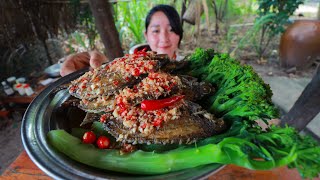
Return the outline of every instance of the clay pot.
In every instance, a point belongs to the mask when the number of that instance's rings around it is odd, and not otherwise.
[[[320,59],[320,20],[297,20],[287,28],[287,29],[281,37],[279,55],[280,53],[280,58],[281,66],[289,68],[292,67],[296,67],[301,69],[310,66],[316,59]]]

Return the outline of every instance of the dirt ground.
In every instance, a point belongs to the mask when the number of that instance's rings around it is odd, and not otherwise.
[[[241,64],[246,64],[252,66],[255,70],[260,76],[284,76],[292,78],[298,78],[305,77],[311,78],[316,68],[320,63],[320,61],[316,61],[311,65],[306,67],[300,68],[287,68],[281,67],[281,63],[279,57],[279,43],[280,36],[274,39],[270,44],[265,54],[265,57],[259,58],[257,54],[253,51],[251,47],[245,49],[238,52],[234,57],[235,59],[239,60]],[[198,39],[193,36],[194,35],[186,34],[186,40],[181,45],[179,53],[184,56],[192,53],[195,48],[199,47],[207,49],[208,48],[212,48],[219,52],[225,53],[224,49],[221,52],[221,42],[223,42],[223,32],[220,34],[215,34],[212,29],[210,33],[205,29],[201,29],[201,35]],[[231,49],[236,47],[238,42],[231,43],[230,48]],[[239,32],[237,36],[241,36],[241,32]],[[246,31],[246,29],[242,29],[242,31]],[[183,27],[186,28],[186,26]]]
[[[1,153],[0,160],[0,174],[2,174],[6,167],[9,166],[11,162],[15,160],[18,155],[23,151],[23,147],[22,145],[20,131],[23,112],[13,112],[10,118],[6,119],[4,119],[0,118],[0,155]]]

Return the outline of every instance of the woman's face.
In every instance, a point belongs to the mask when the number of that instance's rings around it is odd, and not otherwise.
[[[179,35],[178,35],[172,31],[169,20],[163,12],[159,11],[152,15],[149,26],[148,26],[147,30],[144,34],[147,41],[152,51],[155,51],[159,54],[168,54],[170,58],[173,58],[176,50],[178,49],[179,39],[180,39]]]

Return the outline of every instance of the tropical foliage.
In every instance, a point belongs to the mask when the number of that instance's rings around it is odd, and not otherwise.
[[[48,4],[41,4],[41,1],[35,1],[31,4],[27,1],[19,4],[17,0],[16,5],[18,8],[23,10],[23,16],[27,17],[22,22],[20,16],[14,16],[14,9],[7,9],[3,14],[3,23],[0,29],[1,33],[6,35],[0,36],[0,40],[5,48],[1,49],[0,58],[2,64],[9,64],[4,67],[11,67],[10,63],[16,61],[23,61],[24,57],[20,52],[21,46],[30,51],[32,45],[36,42],[42,44],[47,55],[47,64],[53,63],[58,60],[51,57],[45,39],[58,39],[63,45],[66,54],[94,49],[103,50],[103,46],[95,26],[93,16],[88,3],[83,1],[77,0],[55,1]],[[201,0],[202,6],[206,6],[205,12],[201,14],[199,25],[200,29],[196,29],[195,26],[185,23],[183,27],[185,34],[182,44],[182,48],[190,42],[194,42],[194,34],[198,31],[207,30],[208,34],[201,34],[210,37],[217,37],[213,44],[206,44],[196,43],[196,46],[207,46],[223,52],[229,53],[233,56],[237,56],[242,53],[242,49],[249,49],[259,57],[267,56],[269,51],[270,45],[284,29],[290,17],[299,5],[303,3],[303,0],[294,0],[286,1],[276,0],[272,1],[264,0],[251,0],[241,1],[219,0]],[[169,4],[174,6],[180,14],[184,8],[188,6],[193,0],[133,0],[129,1],[125,0],[112,3],[114,18],[120,37],[122,48],[126,53],[134,45],[145,42],[143,34],[145,30],[144,23],[148,10],[156,4]],[[188,54],[188,49],[194,49],[194,47],[185,46]],[[11,75],[1,71],[4,77]],[[40,12],[36,11],[38,7],[42,8]],[[16,31],[10,31],[10,29],[16,29]],[[17,17],[15,20],[10,17]]]

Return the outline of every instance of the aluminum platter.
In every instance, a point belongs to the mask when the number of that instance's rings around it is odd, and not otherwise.
[[[47,133],[51,130],[58,129],[65,129],[68,133],[74,127],[79,127],[80,121],[84,116],[84,112],[75,107],[67,107],[62,105],[70,96],[66,89],[60,90],[56,90],[62,85],[66,84],[80,76],[87,70],[81,70],[64,77],[63,77],[51,84],[36,97],[29,106],[23,118],[21,130],[22,142],[27,153],[31,159],[41,170],[54,179],[136,179],[146,180],[163,179],[204,179],[220,170],[224,166],[220,164],[214,164],[206,165],[195,168],[183,170],[165,174],[148,176],[144,175],[134,175],[102,170],[82,164],[71,159],[54,149],[48,142],[46,138]]]

